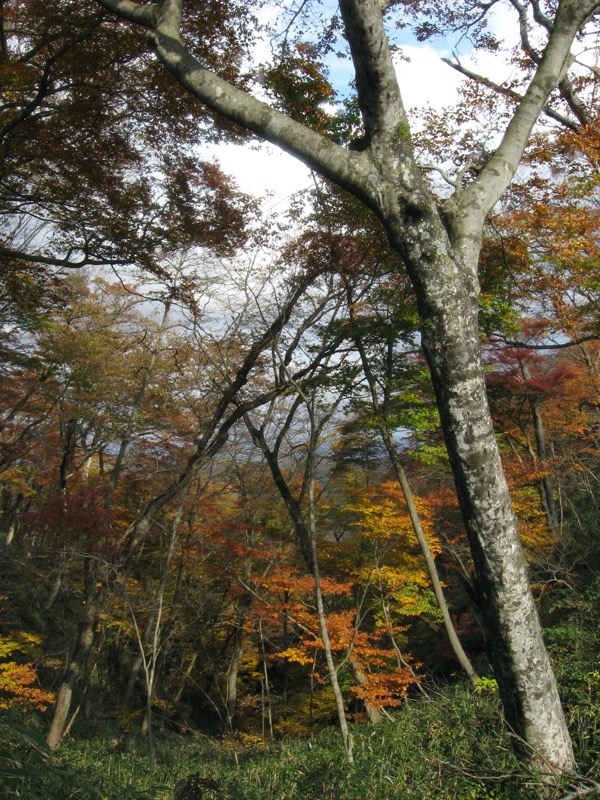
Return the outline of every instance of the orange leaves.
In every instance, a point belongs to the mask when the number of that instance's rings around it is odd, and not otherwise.
[[[379,709],[397,707],[401,705],[411,686],[419,681],[410,668],[404,667],[399,667],[389,672],[367,673],[364,682],[357,684],[352,687],[353,694],[367,704]]]
[[[32,661],[21,661],[25,657],[33,655],[42,641],[40,637],[30,633],[19,631],[10,636],[0,637],[0,709],[9,709],[16,706],[44,711],[54,700],[54,693],[40,689],[34,685],[37,681],[37,677]]]

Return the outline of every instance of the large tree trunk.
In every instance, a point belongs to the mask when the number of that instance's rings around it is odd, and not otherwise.
[[[440,278],[428,281],[419,264],[416,278],[424,286],[427,302],[420,302],[423,346],[430,368],[443,430],[454,475],[460,504],[470,543],[481,615],[484,622],[488,654],[498,681],[507,721],[518,738],[516,742],[545,770],[570,769],[574,764],[573,752],[550,662],[544,644],[518,533],[518,525],[512,506],[489,411],[479,349],[476,292],[468,293],[467,287],[473,286],[472,272],[447,265],[433,272],[443,276],[444,294],[438,293]],[[424,237],[429,246],[436,245],[442,253],[447,252],[444,233],[428,230]]]
[[[507,137],[487,166],[489,183],[456,193],[444,206],[443,216],[435,203],[414,160],[407,122],[389,52],[383,45],[385,38],[381,18],[375,17],[373,0],[341,0],[340,4],[355,66],[362,117],[370,133],[373,165],[386,165],[378,170],[379,183],[374,207],[389,235],[391,245],[401,254],[415,290],[421,324],[422,346],[430,368],[437,404],[472,554],[489,658],[499,685],[507,721],[516,735],[516,744],[546,772],[570,771],[576,762],[530,587],[516,520],[503,470],[488,405],[480,348],[478,321],[479,287],[477,269],[484,221],[491,201],[511,177],[511,159],[522,157],[519,142],[529,135],[524,126],[535,121],[531,115],[515,122],[516,131],[512,140]],[[539,102],[539,87],[534,87],[532,102]]]
[[[498,681],[508,723],[543,768],[559,765],[573,765],[574,758],[553,674],[545,648],[519,539],[517,522],[512,507],[489,414],[478,350],[456,338],[454,347],[443,346],[444,356],[440,359],[440,343],[435,336],[424,336],[424,346],[430,364],[444,432],[453,468],[459,499],[469,538],[489,657]]]
[[[478,321],[478,283],[470,261],[453,247],[439,213],[422,195],[423,201],[410,207],[411,220],[403,219],[401,225],[387,225],[393,245],[402,253],[418,293],[423,349],[429,365],[442,426],[473,558],[476,586],[489,658],[497,679],[507,721],[516,736],[515,743],[548,772],[574,768],[573,751],[531,591],[515,518],[488,405],[483,369],[480,357]],[[407,210],[400,207],[392,217],[398,219]]]

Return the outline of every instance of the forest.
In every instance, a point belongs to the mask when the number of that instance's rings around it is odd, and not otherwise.
[[[599,4],[596,0],[339,0],[293,0],[276,6],[266,0],[0,0],[0,798],[185,800],[427,800],[571,800],[600,796],[600,143],[597,105]],[[307,183],[275,206],[244,190],[217,153],[223,144],[254,151],[268,141],[307,165]],[[443,107],[405,108],[401,74],[422,85],[402,46],[439,47],[448,68],[460,76],[460,92]]]

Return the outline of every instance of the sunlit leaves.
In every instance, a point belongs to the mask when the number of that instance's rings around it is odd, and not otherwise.
[[[40,688],[37,684],[38,680],[34,665],[31,659],[39,655],[42,637],[25,631],[17,631],[8,635],[0,637],[0,709],[22,708],[27,709],[35,709],[43,711],[54,701],[54,693]]]

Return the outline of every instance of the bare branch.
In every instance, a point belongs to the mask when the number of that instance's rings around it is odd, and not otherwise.
[[[450,177],[441,167],[434,165],[418,164],[419,169],[426,171],[434,171],[439,173],[445,182],[453,187],[458,190],[459,189],[459,185],[457,180]]]
[[[563,98],[582,126],[588,124],[593,120],[587,111],[585,104],[577,94],[571,81],[567,76],[567,71],[573,61],[572,57],[565,62],[563,74],[558,83],[558,88]],[[519,15],[519,20],[521,43],[524,51],[534,64],[539,65],[541,61],[541,56],[534,48],[529,37],[529,23],[526,6],[518,0],[509,0]],[[530,0],[533,11],[534,20],[550,35],[552,34],[552,20],[542,12],[538,0]]]
[[[130,263],[130,259],[91,258],[85,253],[79,261],[73,261],[69,254],[66,258],[62,258],[50,256],[36,255],[0,246],[0,256],[29,263],[46,265],[69,269],[78,269],[87,266],[122,266]]]
[[[600,336],[592,334],[564,342],[558,343],[549,343],[537,344],[512,340],[502,334],[493,334],[493,341],[497,341],[501,342],[508,348],[535,350],[556,350],[567,349],[571,347],[577,346],[589,341],[598,341]]]
[[[484,166],[477,177],[461,194],[463,210],[469,207],[470,222],[465,219],[465,223],[470,227],[479,226],[481,217],[473,214],[473,209],[478,208],[484,217],[501,196],[513,179],[534,126],[547,104],[551,93],[564,76],[565,66],[570,63],[572,42],[585,23],[596,10],[600,9],[600,2],[596,0],[562,0],[558,7],[552,31],[539,64],[507,127],[499,147]],[[452,198],[446,207],[452,209]]]
[[[443,58],[444,63],[466,77],[516,102],[520,102],[524,97],[514,90],[495,82],[488,78],[470,70],[457,60],[452,60],[447,58]],[[557,111],[547,104],[542,110],[545,115],[553,119],[571,130],[578,131],[581,126],[575,121]]]

